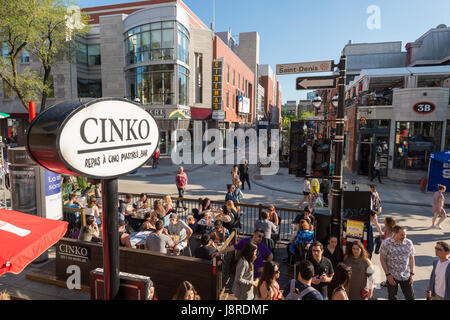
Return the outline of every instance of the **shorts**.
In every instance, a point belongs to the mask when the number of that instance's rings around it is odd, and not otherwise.
[[[303,195],[306,196],[307,196],[311,193],[309,192],[307,192],[303,191]]]

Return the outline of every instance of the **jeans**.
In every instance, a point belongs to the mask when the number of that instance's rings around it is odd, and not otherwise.
[[[413,287],[409,282],[409,280],[401,281],[393,279],[396,283],[394,286],[389,283],[389,281],[386,281],[388,293],[388,299],[391,300],[397,300],[398,285],[400,285],[402,291],[404,295],[406,300],[415,300]]]
[[[369,225],[368,238],[368,246],[367,250],[371,258],[374,248],[374,244],[373,229],[373,225],[371,221]]]
[[[377,236],[375,239],[375,254],[379,254],[379,250],[381,246],[381,236]]]
[[[183,198],[184,197],[184,193],[185,189],[183,188],[178,188],[178,192],[179,198]],[[179,207],[180,203],[179,199],[178,201],[177,199],[177,207]],[[181,204],[184,209],[184,203],[181,199]]]

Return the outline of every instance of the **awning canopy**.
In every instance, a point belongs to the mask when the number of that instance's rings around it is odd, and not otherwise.
[[[437,152],[431,153],[430,157],[434,160],[445,163],[450,163],[450,149],[449,151],[441,152]]]
[[[25,267],[58,241],[63,237],[67,230],[68,222],[48,219],[43,218],[15,211],[0,209],[0,276],[4,273],[9,272],[16,274],[22,272]]]

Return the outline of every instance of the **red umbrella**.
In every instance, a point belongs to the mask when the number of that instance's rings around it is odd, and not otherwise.
[[[35,216],[15,211],[0,209],[0,275],[7,272],[11,272],[15,274],[22,272],[24,268],[59,240],[67,232],[68,222],[48,219]]]

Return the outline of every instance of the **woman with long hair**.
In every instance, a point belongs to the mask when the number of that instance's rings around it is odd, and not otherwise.
[[[384,234],[380,235],[375,238],[375,254],[379,254],[379,250],[381,246],[382,241],[383,241],[391,237],[392,237],[393,230],[396,225],[396,222],[394,218],[390,217],[386,217],[384,221],[384,223],[385,229]]]
[[[229,218],[220,219],[224,222],[224,227],[226,227],[231,233],[231,230],[236,228],[235,224],[238,220],[240,216],[238,211],[232,200],[228,200],[222,208],[223,214],[226,218],[228,216]]]
[[[177,290],[172,299],[173,300],[200,300],[200,297],[196,291],[193,285],[188,281],[182,281],[177,289]]]
[[[334,275],[331,281],[328,286],[328,300],[349,300],[348,296],[350,281],[351,281],[352,271],[351,267],[348,266],[341,262],[337,264],[334,270]]]
[[[141,226],[141,230],[144,231],[156,231],[156,229],[155,222],[159,220],[157,216],[157,214],[148,212],[147,211],[144,215],[144,221],[142,225]]]
[[[235,276],[232,291],[238,300],[254,300],[254,294],[253,290],[254,286],[254,262],[257,256],[257,245],[250,241],[245,246],[242,250],[237,257],[237,262]]]
[[[99,226],[100,226],[102,222],[100,212],[99,214],[99,209],[97,204],[97,200],[94,196],[90,196],[88,200],[88,203],[85,209],[85,215],[88,216],[94,216],[96,224]]]
[[[154,203],[153,207],[155,213],[157,214],[158,218],[162,219],[166,214],[165,210],[160,200],[155,200]]]
[[[351,267],[352,273],[348,295],[350,300],[367,300],[372,297],[374,284],[373,277],[374,269],[372,264],[368,257],[369,255],[360,240],[351,243],[347,246],[345,264]]]
[[[170,195],[165,195],[163,199],[164,203],[163,207],[164,207],[165,214],[174,213],[176,213],[174,206],[171,199]]]
[[[262,273],[258,283],[257,289],[258,289],[259,298],[263,300],[280,300],[284,298],[280,290],[280,287],[277,281],[280,275],[279,263],[272,261],[268,261],[264,263],[264,264]]]
[[[279,225],[279,218],[277,212],[275,211],[275,207],[272,203],[268,208],[269,218],[268,216],[269,221],[270,221],[277,226]]]

